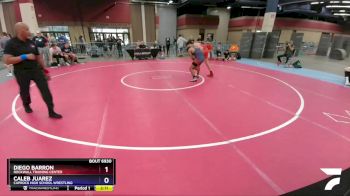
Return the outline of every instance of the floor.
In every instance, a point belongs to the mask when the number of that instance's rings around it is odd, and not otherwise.
[[[350,66],[350,59],[348,58],[344,60],[339,60],[329,59],[328,57],[322,56],[311,55],[307,55],[305,56],[301,56],[299,59],[301,60],[303,67],[307,68],[308,69],[320,71],[334,74],[342,76],[344,76],[344,68]],[[276,63],[276,59],[262,59],[262,61]]]
[[[211,61],[216,76],[212,78],[205,77],[207,70],[203,65],[201,79],[196,83],[189,83],[191,77],[187,70],[190,62],[187,58],[164,60],[89,62],[83,65],[50,69],[53,77],[50,84],[54,97],[57,111],[64,115],[63,120],[51,120],[47,118],[47,111],[35,86],[31,88],[34,114],[27,115],[22,109],[15,81],[11,80],[1,83],[0,88],[2,100],[0,104],[0,144],[0,173],[6,172],[6,158],[57,157],[74,158],[109,157],[117,159],[117,182],[114,194],[125,195],[278,195],[293,191],[328,177],[319,168],[330,167],[350,168],[350,136],[350,89],[341,85],[342,76],[305,69],[297,70],[277,67],[272,63],[245,59],[235,62]],[[17,195],[20,193],[7,191],[5,179],[0,184],[0,195]],[[26,195],[69,195],[66,193],[30,193]]]
[[[302,63],[304,68],[308,69],[313,70],[324,72],[341,76],[344,76],[344,68],[350,66],[350,59],[348,58],[344,60],[337,60],[329,59],[328,57],[312,55],[304,55],[299,58],[300,59]],[[126,54],[124,54],[124,58],[111,57],[107,57],[91,58],[89,56],[85,56],[85,54],[83,59],[80,59],[81,62],[99,62],[120,61],[131,60],[129,56]],[[10,77],[6,77],[6,76],[8,72],[3,65],[3,64],[0,60],[0,83],[1,83],[10,79],[12,78]],[[270,59],[264,58],[262,59],[256,59],[263,62],[266,62],[275,64],[276,62],[276,58]],[[166,59],[175,59],[178,57],[176,57],[172,54]],[[185,58],[187,57],[182,57]]]

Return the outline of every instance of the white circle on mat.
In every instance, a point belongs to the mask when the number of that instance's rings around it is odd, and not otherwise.
[[[145,73],[160,72],[172,72],[185,73],[190,75],[190,72],[183,71],[177,70],[153,70],[151,71],[145,71],[132,73],[125,76],[121,79],[121,83],[125,86],[135,89],[149,91],[173,91],[190,89],[196,87],[200,86],[200,85],[204,84],[205,80],[204,77],[200,76],[201,80],[199,83],[196,83],[193,85],[183,87],[173,88],[149,88],[139,87],[132,85],[131,85],[124,81],[128,78],[128,77]]]
[[[290,125],[298,119],[304,109],[305,103],[304,99],[300,92],[291,85],[286,82],[272,76],[262,73],[250,70],[232,67],[226,66],[221,67],[229,68],[237,70],[244,71],[260,75],[277,81],[291,89],[296,93],[299,99],[300,103],[298,110],[294,113],[292,118],[275,127],[253,134],[237,138],[235,138],[223,141],[208,143],[191,145],[177,146],[123,146],[103,144],[72,139],[63,137],[57,136],[35,128],[29,125],[21,119],[18,115],[16,111],[16,103],[20,96],[19,94],[15,97],[12,103],[12,114],[17,122],[30,131],[48,138],[65,142],[82,145],[102,148],[111,149],[122,150],[145,151],[159,151],[182,150],[186,150],[204,148],[219,146],[230,144],[238,142],[257,138],[266,135],[270,134]],[[101,68],[111,67],[119,65],[126,65],[127,63],[124,64],[110,65],[94,67],[90,68],[82,69],[57,75],[51,78],[63,77],[62,76],[84,71],[96,69]]]

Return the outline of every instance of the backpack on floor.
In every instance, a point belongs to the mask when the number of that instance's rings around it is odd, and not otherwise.
[[[91,50],[91,57],[95,57],[93,58],[99,57],[98,50],[99,49],[95,49]]]
[[[302,64],[301,64],[300,60],[298,60],[296,61],[291,65],[295,68],[302,68]]]

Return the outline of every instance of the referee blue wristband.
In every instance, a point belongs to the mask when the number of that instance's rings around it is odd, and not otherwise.
[[[22,54],[24,55],[20,55],[21,60],[24,61],[28,59],[27,56],[28,55]]]

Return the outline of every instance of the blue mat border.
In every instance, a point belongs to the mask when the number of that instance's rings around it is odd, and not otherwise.
[[[239,60],[240,63],[249,65],[257,67],[276,71],[280,71],[286,73],[298,75],[315,79],[343,86],[345,81],[344,77],[339,76],[339,75],[318,71],[305,68],[299,69],[289,68],[285,68],[282,66],[278,66],[274,63],[265,62],[257,60],[252,59],[248,59],[242,58],[244,59]]]

